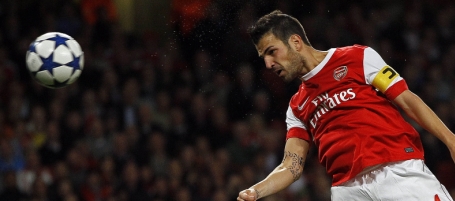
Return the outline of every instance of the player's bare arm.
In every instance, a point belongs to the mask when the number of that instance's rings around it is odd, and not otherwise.
[[[276,167],[265,179],[258,183],[252,186],[248,189],[244,190],[239,193],[238,201],[245,201],[256,200],[263,197],[276,193],[282,190],[287,187],[295,181],[300,178],[303,171],[305,159],[308,152],[309,147],[309,143],[307,141],[297,138],[291,138],[286,141],[283,160],[281,164]]]
[[[291,172],[294,179],[294,181],[298,180],[300,177],[303,171],[304,163],[303,157],[295,153],[289,151],[285,151],[282,163],[280,164],[284,164],[286,160],[290,159],[291,162],[292,160],[292,164],[291,164],[287,167],[290,172]]]
[[[449,149],[453,160],[455,161],[455,136],[432,110],[416,95],[410,91],[406,90],[395,98],[394,102],[404,110],[408,116],[409,116],[421,126],[443,142]]]

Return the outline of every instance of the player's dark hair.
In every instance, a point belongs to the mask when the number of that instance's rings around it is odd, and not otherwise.
[[[311,45],[307,37],[303,27],[299,21],[295,18],[289,15],[282,13],[279,9],[272,12],[263,16],[252,26],[247,30],[254,44],[257,45],[260,39],[266,34],[271,33],[289,47],[288,41],[289,37],[294,34],[298,34],[306,45],[311,46]]]

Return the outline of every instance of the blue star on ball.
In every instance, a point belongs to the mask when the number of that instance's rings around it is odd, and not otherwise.
[[[53,48],[57,48],[60,45],[65,45],[66,47],[66,41],[69,40],[68,38],[64,37],[62,37],[58,34],[55,35],[57,36],[48,39],[48,40],[52,40],[55,41],[55,47]]]

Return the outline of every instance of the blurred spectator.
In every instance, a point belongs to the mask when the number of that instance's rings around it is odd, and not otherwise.
[[[140,185],[147,195],[149,198],[153,193],[154,187],[154,180],[156,175],[154,174],[153,169],[152,167],[146,165],[138,167],[140,168]],[[180,186],[179,184],[178,186]]]
[[[0,138],[0,172],[13,171],[18,171],[22,170],[25,166],[25,162],[23,154],[21,149],[17,141],[9,140]]]
[[[96,119],[92,120],[91,124],[86,134],[85,140],[91,155],[97,160],[99,160],[104,157],[108,156],[112,151],[113,147],[112,146],[112,139],[107,138],[109,137],[105,134],[104,122],[98,118],[94,118]]]
[[[60,161],[55,164],[55,166],[52,171],[53,181],[53,183],[48,187],[49,197],[53,200],[63,199],[65,197],[72,194],[75,194],[74,189],[73,183],[71,182],[69,174],[71,173],[68,168],[66,163],[64,161]]]
[[[263,90],[258,90],[258,91],[254,93],[253,100],[252,99],[253,104],[252,113],[259,116],[263,117],[266,122],[267,120],[267,122],[273,119],[273,115],[270,109],[271,107],[271,100],[270,95],[267,91]]]
[[[109,188],[111,187],[106,185],[101,181],[100,174],[96,171],[91,171],[87,176],[86,180],[81,189],[81,195],[82,199],[88,201],[105,200],[110,197],[111,194],[113,189]]]
[[[212,68],[213,70],[212,63],[212,59],[210,53],[202,49],[196,52],[193,59],[194,65],[194,69],[195,80],[198,82],[196,87],[200,89],[208,88],[206,87],[211,84],[209,83],[212,81],[213,73]]]
[[[58,189],[56,189],[57,197],[51,199],[58,200],[77,199],[78,199],[76,195],[77,195],[74,189],[73,185],[70,180],[63,180],[56,184],[58,184]],[[49,192],[51,192],[50,190]]]
[[[209,89],[212,94],[210,100],[212,103],[212,105],[217,105],[225,107],[227,104],[228,99],[227,98],[229,93],[231,89],[231,85],[230,82],[229,77],[226,72],[221,71],[217,71],[214,75]]]
[[[82,22],[81,18],[79,14],[77,5],[76,5],[72,3],[65,3],[60,11],[59,16],[56,23],[56,29],[61,32],[67,34],[71,36],[77,36],[82,30]],[[87,18],[91,18],[89,17],[87,16]],[[90,21],[92,20],[88,20],[86,21]],[[89,12],[91,11],[86,11]]]
[[[258,13],[257,7],[261,5],[256,4],[252,1],[248,1],[242,6],[238,10],[236,15],[232,13],[227,13],[224,15],[231,15],[232,17],[228,19],[234,21],[233,25],[237,28],[226,28],[227,34],[223,35],[223,38],[221,47],[223,50],[223,56],[219,58],[219,67],[216,67],[233,73],[232,66],[233,66],[247,62],[251,62],[255,59],[257,59],[257,52],[253,45],[249,46],[244,44],[251,44],[251,39],[248,34],[247,30],[254,22]],[[231,4],[222,9],[230,10]],[[232,4],[235,3],[232,1],[228,1]],[[267,4],[262,2],[258,4]]]
[[[157,131],[152,133],[151,134],[148,140],[148,152],[150,153],[146,154],[149,156],[148,161],[148,165],[154,170],[154,174],[159,176],[163,176],[166,175],[169,170],[168,164],[169,162],[166,145],[168,144],[168,143],[165,136],[161,132]]]
[[[3,182],[2,182],[4,185],[3,189],[0,193],[0,200],[8,200],[23,201],[28,199],[27,194],[22,191],[17,187],[16,176],[15,172],[13,171],[9,171],[5,173],[3,177]]]
[[[50,199],[49,195],[48,194],[48,184],[45,183],[42,179],[38,178],[32,184],[31,196],[30,200],[45,201]]]
[[[209,5],[211,1],[209,0],[192,0],[188,1],[184,0],[172,0],[172,15],[174,23],[178,26],[177,30],[181,31],[183,35],[188,34],[194,27],[196,23],[205,17],[204,15],[205,13],[204,11]]]
[[[117,193],[124,194],[126,195],[128,201],[129,200],[139,200],[137,201],[146,200],[150,200],[150,198],[143,187],[140,185],[139,174],[139,170],[137,166],[132,160],[126,162],[125,167],[122,173],[122,184],[117,191]],[[164,196],[168,196],[166,195],[161,195]]]
[[[139,102],[139,98],[140,90],[138,80],[132,78],[128,78],[130,79],[127,79],[123,86],[122,93],[123,106],[121,109],[120,114],[122,115],[121,128],[125,129],[136,124],[137,121],[138,123],[138,113],[137,109]]]
[[[156,106],[154,112],[154,117],[153,122],[159,126],[165,131],[168,132],[171,126],[171,122],[169,112],[171,108],[171,98],[168,92],[164,91],[161,91],[157,93],[155,98],[156,102]]]
[[[75,110],[71,110],[66,113],[65,116],[62,120],[61,132],[62,136],[61,141],[62,141],[62,145],[65,150],[66,154],[70,148],[73,147],[76,141],[83,138],[84,137],[83,132],[83,126],[84,126],[82,117],[80,112],[79,112]]]
[[[88,160],[81,149],[81,141],[78,141],[76,145],[69,150],[65,159],[67,159],[65,161],[68,167],[69,173],[70,171],[69,178],[75,187],[77,188],[82,185],[85,179],[89,165]]]
[[[42,106],[34,106],[31,110],[30,118],[26,126],[27,128],[27,132],[30,133],[33,145],[35,148],[39,148],[45,143],[46,139],[46,135],[45,135],[47,127],[46,126],[47,121],[47,116],[45,108]]]
[[[115,162],[113,157],[109,155],[101,159],[99,163],[100,178],[102,185],[105,185],[112,189],[114,189],[119,185],[120,181],[119,182],[120,178],[117,175],[115,171],[116,169]]]
[[[229,199],[227,193],[223,190],[225,189],[217,189],[219,190],[215,190],[211,199],[211,200],[222,201],[228,201]]]
[[[208,118],[209,118],[208,114],[209,104],[208,106],[206,95],[203,93],[195,93],[192,98],[189,110],[189,115],[188,126],[190,130],[189,131],[194,133],[198,135],[208,135],[207,130],[206,130],[209,125],[207,124],[209,123]]]
[[[190,142],[193,140],[194,136],[190,135],[190,125],[192,125],[188,123],[188,119],[184,112],[182,108],[178,107],[174,107],[169,110],[170,121],[170,128],[168,131],[169,135],[173,138],[174,142],[173,143],[173,147],[176,148],[183,145],[188,142]],[[191,119],[197,121],[197,119],[193,119],[196,117],[194,117]],[[195,128],[198,125],[194,125]],[[202,111],[197,111],[200,112],[204,112]]]
[[[55,121],[50,121],[47,125],[46,140],[43,145],[39,150],[39,154],[41,159],[41,163],[45,166],[50,166],[54,165],[57,161],[65,159],[64,158],[64,154],[65,154],[62,143],[61,142],[60,132],[60,128],[59,124]]]
[[[255,81],[254,72],[252,67],[250,63],[242,63],[238,68],[235,75],[235,84],[231,90],[229,94],[228,100],[228,104],[227,106],[230,112],[230,120],[237,120],[244,119],[246,115],[250,115],[253,105],[252,103],[253,95],[256,91],[258,87],[257,83]]]
[[[184,201],[188,201],[193,200],[190,198],[192,198],[190,190],[186,187],[181,187],[181,188],[177,190],[176,194],[175,194],[173,199],[175,200]]]
[[[232,132],[233,138],[227,145],[227,149],[231,157],[233,165],[236,167],[242,166],[246,164],[251,160],[255,153],[256,149],[253,143],[253,138],[251,132],[247,123],[243,121],[238,121],[232,125]]]
[[[147,136],[150,133],[154,130],[159,129],[159,126],[154,123],[153,108],[150,103],[144,102],[138,106],[138,119],[139,117],[138,124],[138,130],[140,133],[141,137]]]
[[[208,139],[209,140],[212,147],[215,148],[225,147],[226,145],[232,137],[230,132],[231,126],[231,125],[228,120],[229,118],[227,109],[223,106],[215,106],[215,107],[211,109],[209,116],[208,123],[211,123],[206,127],[204,128],[205,132],[205,135]]]
[[[39,196],[43,196],[41,191],[41,187],[36,187],[37,184],[47,186],[52,184],[53,180],[50,170],[41,163],[41,157],[36,150],[31,149],[26,152],[26,166],[24,169],[17,172],[17,184],[20,190],[29,194],[34,193],[32,192],[39,193]],[[39,192],[34,192],[37,191]]]
[[[92,40],[94,44],[101,44],[105,46],[109,44],[112,37],[112,27],[113,23],[117,21],[117,11],[113,0],[100,0],[96,1],[86,0],[82,0],[81,3],[82,17],[83,15],[84,21],[90,26],[88,27],[93,28],[92,33]]]

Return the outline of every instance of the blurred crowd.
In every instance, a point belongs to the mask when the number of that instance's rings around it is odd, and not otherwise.
[[[448,0],[422,0],[400,1],[391,0],[349,1],[233,0],[168,0],[171,7],[167,24],[171,31],[163,36],[151,30],[140,32],[126,32],[119,28],[115,2],[108,0],[82,0],[78,1],[56,0],[5,0],[0,2],[0,200],[69,201],[76,200],[99,201],[147,200],[158,201],[218,201],[235,200],[239,191],[261,180],[281,162],[286,134],[285,113],[289,99],[297,89],[299,82],[286,84],[266,70],[245,30],[259,17],[277,8],[294,16],[301,21],[314,48],[324,50],[334,47],[356,44],[371,46],[382,55],[383,59],[406,79],[410,89],[416,93],[435,111],[448,127],[455,131],[455,2]],[[64,32],[72,36],[81,44],[85,57],[85,67],[79,80],[69,86],[59,89],[48,89],[34,82],[25,68],[25,56],[28,46],[37,36],[50,31]],[[281,200],[322,201],[330,200],[330,179],[317,161],[316,149],[313,145],[306,162],[303,176],[288,188],[275,195],[262,199],[269,201]],[[455,166],[445,146],[437,139],[409,120],[422,135],[427,164],[455,198]]]

